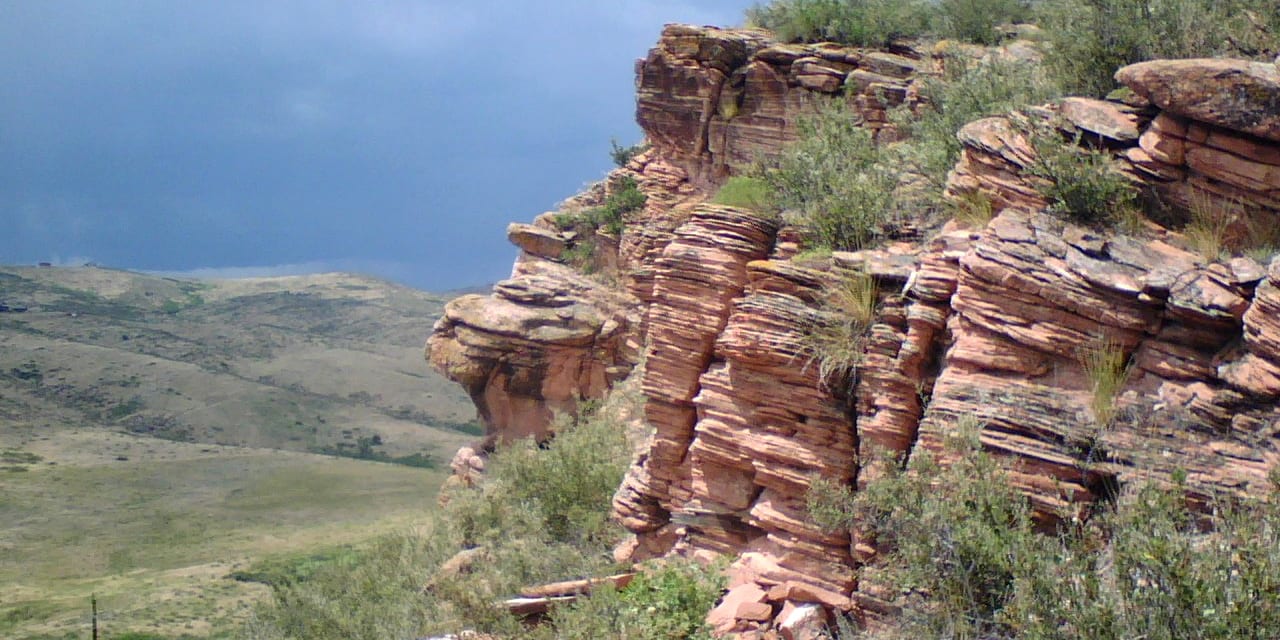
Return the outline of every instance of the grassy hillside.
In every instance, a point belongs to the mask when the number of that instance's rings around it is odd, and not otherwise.
[[[360,438],[378,436],[388,456],[425,452],[443,455],[474,430],[472,406],[463,393],[424,365],[420,347],[444,304],[442,298],[372,279],[339,274],[225,281],[189,281],[94,268],[0,268],[0,303],[29,311],[0,313],[0,418],[31,437],[50,427],[92,425],[182,441],[311,451],[356,449]]]
[[[231,281],[190,281],[95,268],[2,268],[0,276],[0,343],[0,638],[87,637],[90,594],[97,594],[106,639],[134,630],[164,637],[218,637],[232,630],[268,588],[231,579],[232,572],[362,543],[378,535],[408,529],[429,519],[448,455],[474,438],[473,407],[462,392],[427,368],[420,347],[443,306],[442,298],[376,280],[340,274]],[[404,461],[418,466],[352,459],[359,457]]]

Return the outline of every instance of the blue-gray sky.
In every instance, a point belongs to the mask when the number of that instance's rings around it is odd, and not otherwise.
[[[507,221],[530,219],[609,170],[609,139],[635,142],[633,62],[652,46],[665,22],[737,25],[751,0],[571,0],[535,2],[488,0],[199,0],[10,0],[0,3],[0,263],[92,261],[119,268],[230,274],[331,269],[360,270],[436,291],[494,281],[508,274],[514,251],[503,238]]]

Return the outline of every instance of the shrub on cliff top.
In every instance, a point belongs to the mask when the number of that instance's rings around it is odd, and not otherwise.
[[[893,193],[898,181],[896,169],[886,162],[884,153],[843,102],[831,101],[824,104],[815,115],[801,119],[798,124],[798,139],[782,151],[774,168],[765,171],[763,177],[772,190],[774,202],[791,212],[791,221],[806,230],[812,245],[839,250],[856,250],[868,246],[897,221]]]
[[[648,150],[649,146],[644,142],[629,146],[623,146],[618,144],[616,139],[611,139],[610,142],[611,147],[610,156],[615,165],[620,168],[626,167],[634,157]]]
[[[1055,128],[1047,125],[1031,128],[1028,134],[1036,155],[1035,161],[1028,169],[1030,173],[1042,179],[1041,194],[1049,201],[1051,210],[1082,224],[1102,224],[1115,223],[1135,208],[1138,191],[1135,185],[1119,172],[1110,153],[1087,145],[1079,134],[1065,140]]]
[[[1041,104],[1061,95],[1059,88],[1046,76],[1042,67],[1034,62],[996,59],[978,61],[959,54],[946,57],[943,76],[922,78],[918,85],[922,103],[915,111],[905,106],[890,112],[891,121],[909,137],[897,150],[906,163],[926,178],[936,197],[940,195],[949,171],[955,166],[963,147],[956,135],[964,125],[984,117],[1003,114],[1032,105]]]
[[[776,0],[766,5],[756,5],[747,11],[747,23],[770,30],[782,41],[831,41],[863,46],[883,46],[898,38],[915,36],[925,32],[928,25],[928,5],[921,0]]]
[[[1038,5],[1038,20],[1045,28],[1050,43],[1046,63],[1069,93],[1097,96],[1106,95],[1115,85],[1113,75],[1120,66],[1149,59],[1230,56],[1268,59],[1280,49],[1280,11],[1273,0],[1067,0],[1060,2],[1043,2]]]
[[[747,11],[748,23],[771,30],[780,40],[809,42],[832,41],[858,46],[879,47],[887,45],[896,39],[926,36],[957,39],[978,43],[993,43],[999,38],[997,25],[1024,21],[1030,14],[1029,4],[1021,0],[776,0],[764,6],[757,5]]]

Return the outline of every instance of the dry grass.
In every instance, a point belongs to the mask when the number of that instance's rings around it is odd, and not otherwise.
[[[993,217],[993,206],[990,197],[979,191],[965,193],[948,201],[953,218],[958,222],[972,229],[984,229]]]
[[[823,291],[815,320],[810,326],[806,335],[812,363],[817,363],[820,380],[834,388],[843,388],[845,380],[861,360],[865,344],[865,334],[876,318],[878,286],[874,278],[863,272],[852,272],[842,276]]]
[[[1092,396],[1090,407],[1096,422],[1100,426],[1109,426],[1116,413],[1115,402],[1129,376],[1132,364],[1122,345],[1110,338],[1100,335],[1091,343],[1080,350],[1078,357],[1091,386]]]
[[[1198,189],[1189,196],[1189,220],[1183,232],[1189,248],[1209,262],[1221,259],[1227,252],[1227,235],[1235,213],[1231,207],[1222,206],[1209,192]]]

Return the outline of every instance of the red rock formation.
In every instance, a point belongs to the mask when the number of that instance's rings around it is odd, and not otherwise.
[[[539,433],[551,410],[597,394],[637,360],[637,345],[646,344],[645,417],[655,433],[614,498],[615,516],[637,537],[617,553],[636,560],[670,552],[734,557],[733,590],[714,618],[724,631],[773,628],[795,635],[826,620],[823,608],[853,611],[868,621],[893,611],[892,595],[862,571],[877,549],[858,532],[824,532],[806,516],[805,494],[816,476],[856,488],[876,477],[875,451],[908,455],[919,446],[946,458],[942,443],[962,415],[979,420],[983,445],[997,453],[1042,520],[1075,516],[1122,485],[1184,474],[1190,498],[1259,491],[1279,460],[1280,261],[1265,267],[1247,258],[1211,262],[1187,250],[1178,233],[1160,230],[1139,239],[1080,227],[1045,212],[1047,202],[1028,170],[1036,156],[1016,117],[986,118],[962,129],[963,154],[949,181],[949,194],[983,193],[998,215],[982,230],[949,229],[919,246],[837,255],[819,264],[796,263],[794,235],[747,211],[696,203],[708,185],[761,154],[776,153],[815,96],[849,87],[865,125],[883,130],[885,104],[911,100],[913,75],[937,66],[928,55],[772,43],[757,32],[671,26],[638,68],[638,117],[654,147],[622,171],[637,178],[650,200],[615,241],[616,257],[604,265],[625,294],[558,264],[563,248],[585,240],[557,231],[547,218],[508,231],[523,252],[514,275],[487,298],[472,297],[453,302],[431,340],[431,361],[470,389],[492,431],[507,434]],[[1174,209],[1204,206],[1230,212],[1236,234],[1280,222],[1280,138],[1274,136],[1273,71],[1220,61],[1139,64],[1117,74],[1139,97],[1128,104],[1073,98],[1023,117],[1059,116],[1063,126],[1113,152],[1119,167]],[[880,305],[849,387],[820,380],[806,339],[823,287],[851,268],[877,277]],[[1079,361],[1101,338],[1119,346],[1134,364],[1118,398],[1119,418],[1103,426],[1090,411],[1093,389]],[[568,206],[597,204],[599,190]],[[1221,96],[1261,96],[1262,105]]]
[[[894,53],[846,47],[832,44],[798,45],[773,43],[760,31],[667,25],[657,46],[637,66],[637,120],[661,157],[685,170],[693,183],[701,187],[717,184],[729,173],[774,154],[796,135],[796,121],[813,110],[818,97],[844,96],[866,126],[876,132],[889,128],[886,111],[911,99],[913,82],[919,73],[936,74],[940,62],[924,52],[907,49]]]

